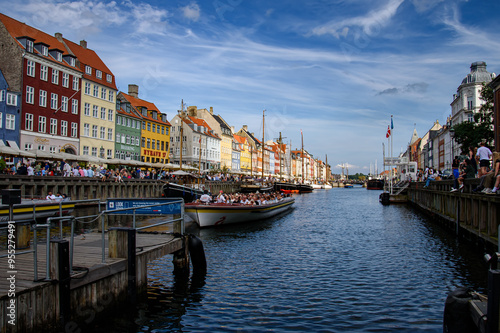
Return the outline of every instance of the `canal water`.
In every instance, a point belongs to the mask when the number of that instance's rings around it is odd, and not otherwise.
[[[294,210],[269,220],[255,223],[200,230],[192,224],[189,231],[199,236],[203,241],[209,271],[204,279],[195,278],[187,282],[174,281],[171,255],[162,258],[149,265],[149,295],[128,315],[117,315],[105,324],[95,326],[95,332],[441,332],[444,304],[448,292],[459,286],[468,286],[479,292],[486,292],[487,268],[482,259],[483,254],[467,244],[461,244],[450,234],[418,212],[405,205],[382,206],[378,201],[379,191],[369,191],[360,186],[348,189],[317,190],[309,194],[297,195]]]

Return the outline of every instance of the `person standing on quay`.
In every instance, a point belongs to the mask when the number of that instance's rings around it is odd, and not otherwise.
[[[492,155],[492,154],[491,150],[487,147],[486,148],[486,144],[483,140],[480,144],[480,148],[478,149],[476,154],[476,158],[479,162],[480,169],[478,175],[478,177],[480,177],[488,172],[488,168],[490,167],[490,159]]]

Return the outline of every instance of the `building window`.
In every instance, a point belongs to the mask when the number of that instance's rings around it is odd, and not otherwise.
[[[85,73],[89,75],[92,75],[92,68],[90,66],[86,65],[85,68]]]
[[[145,141],[146,143],[145,137],[142,137],[141,140],[141,147],[144,148],[145,148]]]
[[[107,139],[110,141],[112,141],[113,137],[113,132],[112,128],[108,128],[108,132]]]
[[[43,133],[47,132],[46,131],[46,117],[42,116],[39,116],[38,127],[38,132]]]
[[[78,77],[75,77],[74,75],[73,80],[72,89],[76,91],[79,89],[79,81]]]
[[[116,142],[119,143],[120,143],[121,134],[120,136],[120,134],[116,134]]]
[[[151,146],[151,139],[149,138],[147,138],[147,146],[145,147],[150,148]]]
[[[151,131],[151,124],[149,121],[147,124],[147,130],[150,131]]]
[[[108,74],[106,74],[106,78],[107,82],[111,83],[112,81],[112,75]]]
[[[142,123],[142,129],[145,130],[146,128],[146,123],[144,120]]]
[[[29,86],[27,86],[26,89],[26,103],[30,104],[34,104],[34,88]]]
[[[108,109],[108,121],[113,121],[113,111],[112,109]]]
[[[96,97],[98,97],[99,93],[99,88],[98,86],[94,84],[93,92],[93,96]]]
[[[101,91],[101,99],[106,99],[107,91],[107,89],[106,88],[102,88]]]
[[[109,91],[108,98],[108,99],[110,102],[114,102],[114,93],[113,91]]]
[[[101,108],[100,118],[104,120],[106,119],[106,108],[102,107]]]
[[[91,86],[89,82],[85,82],[85,88],[84,90],[86,91],[84,91],[86,95],[90,95],[91,93]]]
[[[43,90],[40,90],[39,93],[39,106],[42,107],[46,107],[47,103],[47,92]]]
[[[47,81],[48,79],[48,67],[44,65],[41,65],[40,68],[40,79],[44,81]]]
[[[152,132],[156,132],[156,124],[153,124],[152,127]]]
[[[69,74],[67,73],[63,73],[62,76],[62,86],[68,88],[69,86]]]
[[[32,149],[32,144],[30,143],[26,143],[25,146],[24,150],[27,151],[33,150]]]
[[[68,97],[64,96],[62,96],[61,99],[61,111],[64,112],[68,112]]]
[[[124,134],[122,134],[121,137],[121,143],[125,144],[126,140],[126,138]]]
[[[97,138],[98,130],[98,126],[96,125],[92,125],[92,136],[93,138]]]
[[[62,54],[61,52],[57,52],[56,55],[57,61],[62,62],[63,58],[62,59]]]
[[[139,139],[137,136],[136,141],[136,146],[139,146]]]
[[[89,147],[87,146],[83,146],[83,155],[89,155]]]
[[[68,132],[68,122],[64,120],[61,120],[61,136],[67,136]]]
[[[126,144],[130,144],[130,136],[128,135],[126,135]]]
[[[70,57],[69,60],[69,62],[70,66],[75,67],[76,61],[75,63],[75,58]]]
[[[103,139],[104,141],[106,132],[105,130],[107,129],[104,127],[100,127],[100,139]]]
[[[72,114],[78,114],[78,101],[77,99],[73,99],[72,102]]]
[[[50,121],[50,134],[54,134],[53,135],[57,134],[57,119],[55,119],[51,118]]]
[[[169,135],[169,127],[166,127],[165,131],[165,135]]]
[[[107,157],[110,158],[112,157],[112,150],[111,149],[107,149]]]
[[[0,90],[0,102],[4,101],[6,97],[5,98],[6,94],[6,90]]]
[[[98,107],[97,105],[93,105],[93,116],[94,118],[98,118]]]
[[[97,156],[97,147],[92,147],[92,156]]]
[[[90,105],[89,103],[85,103],[84,106],[84,115],[86,116],[90,116]]]
[[[96,77],[100,79],[102,79],[102,72],[100,70],[96,70]]]
[[[71,125],[71,137],[75,137],[75,139],[78,135],[78,123],[74,123],[74,121]]]
[[[26,43],[26,48],[27,52],[33,53],[34,44],[32,40],[27,40]]]
[[[30,60],[28,60],[27,63],[27,75],[31,77],[35,77],[35,62]]]
[[[44,56],[48,56],[48,47],[44,45],[41,46],[42,55]]]
[[[33,114],[31,114],[27,113],[25,119],[25,129],[29,131],[33,131]]]
[[[472,113],[467,115],[469,123],[470,122],[474,122],[474,116]]]
[[[87,137],[90,136],[90,125],[87,123],[85,123],[84,126],[84,131],[83,135]]]
[[[57,110],[58,106],[58,95],[54,93],[51,93],[51,108],[55,110]]]
[[[55,69],[52,69],[52,77],[51,81],[52,83],[57,85],[59,81],[59,71]]]

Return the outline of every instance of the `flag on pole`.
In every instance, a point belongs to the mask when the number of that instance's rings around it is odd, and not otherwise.
[[[391,129],[393,129],[394,128],[393,123],[393,119],[391,115]]]
[[[389,138],[391,134],[391,129],[390,125],[388,125],[388,129],[386,134],[386,138]]]

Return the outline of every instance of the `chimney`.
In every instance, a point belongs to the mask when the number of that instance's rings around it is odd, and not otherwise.
[[[133,97],[136,98],[138,98],[138,94],[139,86],[135,84],[129,84],[128,87],[128,94]]]
[[[197,114],[197,106],[190,106],[187,108],[187,112],[189,116],[195,117],[199,116]]]
[[[213,115],[213,107],[210,107],[210,114]]]
[[[80,46],[84,48],[85,49],[87,49],[87,41],[83,40],[80,41]]]
[[[248,126],[247,125],[243,125],[243,129],[244,131],[248,131]]]
[[[229,127],[231,128],[231,133],[234,134],[235,133],[235,129],[234,126]]]
[[[62,33],[56,32],[55,35],[56,39],[60,42],[63,42],[62,35],[63,37]]]

